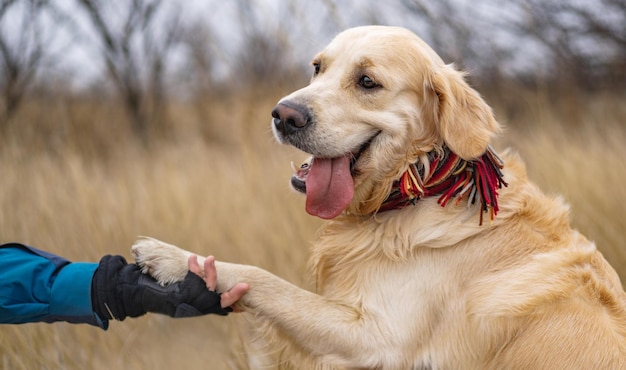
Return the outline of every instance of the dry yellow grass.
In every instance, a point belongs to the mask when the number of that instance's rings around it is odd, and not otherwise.
[[[230,102],[211,103],[203,110],[212,123],[205,125],[183,107],[171,108],[175,123],[168,132],[169,138],[144,149],[129,141],[122,117],[115,109],[86,103],[50,103],[29,107],[0,137],[0,228],[3,242],[20,241],[79,261],[96,261],[106,253],[129,255],[128,249],[138,234],[153,236],[203,254],[214,254],[219,259],[259,265],[297,284],[309,287],[306,271],[307,249],[320,222],[304,214],[303,199],[289,189],[290,160],[299,161],[307,156],[273,142],[269,127],[269,113],[280,92],[276,96],[239,98]],[[495,147],[515,146],[527,160],[530,176],[549,193],[562,193],[572,205],[574,224],[598,244],[624,280],[626,276],[626,254],[622,241],[625,235],[626,177],[626,129],[623,125],[626,113],[618,101],[602,100],[579,107],[582,124],[558,124],[566,118],[538,98],[515,123],[500,117],[509,126]],[[243,318],[236,315],[175,320],[153,314],[112,324],[108,331],[65,323],[0,326],[0,368],[7,369],[207,369],[235,368],[241,350],[238,327]],[[206,140],[218,133],[218,141]]]

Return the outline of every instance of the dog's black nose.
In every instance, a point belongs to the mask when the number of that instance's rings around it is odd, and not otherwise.
[[[311,120],[310,115],[305,107],[296,104],[285,102],[281,102],[272,110],[273,124],[280,133],[287,136],[294,133],[310,124]]]

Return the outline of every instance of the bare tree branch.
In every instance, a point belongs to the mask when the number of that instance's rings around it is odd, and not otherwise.
[[[39,21],[41,14],[48,5],[48,1],[34,0],[21,0],[25,10],[16,15],[21,21],[21,26],[17,40],[0,32],[0,92],[1,96],[0,111],[0,125],[8,120],[15,114],[22,102],[26,92],[43,62],[45,56]],[[5,0],[0,3],[0,22],[8,16],[12,7],[21,3],[14,0]]]
[[[137,136],[145,140],[147,136],[149,125],[159,123],[164,113],[165,88],[163,78],[169,52],[178,40],[180,31],[180,12],[175,9],[166,13],[166,17],[157,23],[157,17],[165,11],[161,0],[134,0],[123,3],[127,6],[120,26],[115,30],[115,21],[105,18],[105,10],[114,5],[107,2],[103,3],[97,0],[78,0],[89,15],[102,46],[101,51],[107,70],[122,97],[127,110],[131,118],[132,127]],[[160,27],[166,27],[167,32],[156,33]]]
[[[517,25],[521,32],[531,36],[545,46],[546,50],[552,57],[552,63],[563,79],[568,79],[589,88],[597,84],[623,85],[626,77],[626,67],[623,61],[626,56],[626,7],[623,1],[607,0],[599,0],[592,6],[586,3],[575,3],[563,0],[524,0],[523,4],[528,16],[525,23]]]

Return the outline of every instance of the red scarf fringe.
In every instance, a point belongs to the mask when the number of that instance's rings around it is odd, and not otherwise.
[[[444,208],[452,198],[456,198],[455,204],[458,205],[463,199],[467,199],[469,207],[479,202],[481,208],[479,225],[483,225],[483,214],[488,213],[492,222],[499,211],[498,202],[498,190],[509,185],[503,180],[502,168],[504,164],[491,147],[479,158],[467,162],[444,146],[442,153],[434,151],[428,154],[431,172],[426,175],[423,163],[411,164],[399,180],[395,181],[391,192],[380,208],[379,212],[402,208],[406,206],[416,204],[417,200],[430,196],[439,195],[438,203]]]

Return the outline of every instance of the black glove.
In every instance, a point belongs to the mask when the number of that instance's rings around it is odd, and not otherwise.
[[[171,284],[165,287],[161,286],[150,276],[142,273],[139,267],[135,264],[128,264],[122,256],[115,256],[107,255],[102,258],[93,276],[91,297],[93,310],[103,319],[113,319],[121,321],[127,317],[137,317],[149,312],[165,314],[171,317],[186,317],[197,316],[210,313],[225,315],[233,310],[229,308],[223,309],[220,305],[220,294],[208,290],[203,280],[190,271],[183,281]]]

